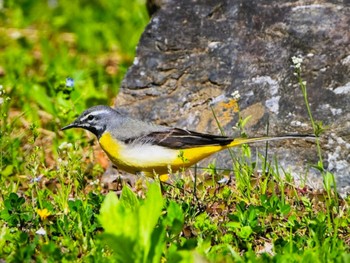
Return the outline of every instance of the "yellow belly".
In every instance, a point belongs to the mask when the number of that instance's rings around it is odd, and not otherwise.
[[[166,148],[161,146],[153,145],[127,145],[112,138],[111,134],[106,132],[101,137],[99,141],[102,148],[105,151],[112,162],[117,168],[133,174],[140,172],[144,173],[148,176],[152,176],[155,174],[164,174],[169,172],[169,168],[173,173],[181,169],[191,166],[206,157],[227,147],[223,146],[206,146],[180,150]]]

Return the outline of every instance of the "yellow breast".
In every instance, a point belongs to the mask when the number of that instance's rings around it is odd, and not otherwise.
[[[164,174],[168,172],[170,167],[173,172],[191,166],[206,157],[225,148],[225,146],[209,146],[199,147],[181,150],[172,149],[161,146],[146,144],[126,144],[113,138],[110,133],[105,132],[99,140],[101,146],[113,163],[119,169],[132,173],[144,172],[147,176],[152,176],[155,174]]]

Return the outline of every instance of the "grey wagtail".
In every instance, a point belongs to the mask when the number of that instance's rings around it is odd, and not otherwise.
[[[127,117],[118,111],[107,106],[95,106],[86,110],[72,123],[62,128],[62,130],[73,128],[82,128],[91,132],[96,135],[101,146],[112,162],[117,168],[133,174],[143,173],[147,176],[153,177],[155,174],[162,175],[168,173],[170,170],[174,172],[180,169],[189,167],[201,160],[221,150],[247,143],[295,138],[309,138],[313,135],[290,135],[275,137],[243,138],[236,138],[200,133],[188,130],[158,125]]]

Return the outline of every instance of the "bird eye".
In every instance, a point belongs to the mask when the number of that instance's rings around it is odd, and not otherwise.
[[[94,116],[92,115],[90,115],[86,118],[90,121],[92,121],[94,118]]]

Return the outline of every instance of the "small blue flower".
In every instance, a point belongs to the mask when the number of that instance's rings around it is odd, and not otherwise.
[[[74,82],[73,78],[68,77],[67,79],[66,77],[66,87],[73,87],[74,86]]]
[[[30,183],[36,183],[40,182],[43,177],[41,174],[40,176],[33,178],[30,180]]]

